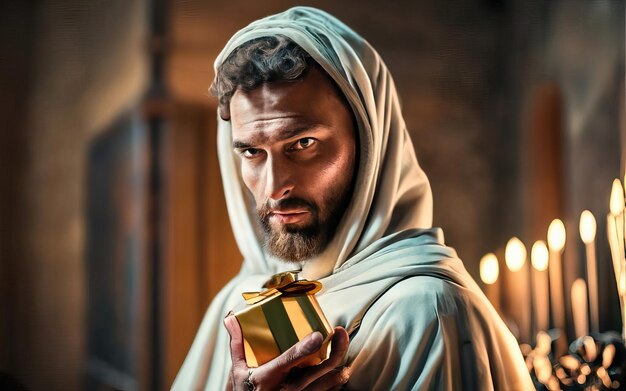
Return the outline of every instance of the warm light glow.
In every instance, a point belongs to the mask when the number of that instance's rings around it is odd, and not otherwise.
[[[544,384],[546,384],[549,382],[552,372],[552,367],[550,362],[547,356],[535,356],[533,363],[538,380]]]
[[[610,211],[612,215],[616,216],[620,214],[624,209],[625,200],[624,199],[624,190],[621,183],[619,179],[615,179],[613,182],[610,198]]]
[[[548,245],[551,251],[562,251],[565,245],[566,239],[566,233],[564,225],[562,221],[558,219],[554,219],[551,223],[548,230]]]
[[[556,377],[552,376],[549,379],[547,385],[546,383],[547,388],[551,391],[556,391],[561,389],[560,386],[559,380]]]
[[[580,361],[576,358],[570,355],[565,355],[567,356],[562,356],[559,360],[562,366],[568,369],[573,371],[578,369],[580,366]]]
[[[579,226],[580,234],[582,241],[586,244],[590,244],[595,240],[596,230],[597,226],[595,218],[592,213],[588,210],[584,210],[581,214]]]
[[[480,277],[482,281],[486,284],[492,284],[496,282],[498,278],[499,274],[499,266],[497,258],[494,253],[489,253],[482,257],[480,264]]]
[[[550,336],[544,330],[538,332],[536,340],[536,345],[535,349],[537,353],[541,356],[547,356],[551,349],[551,345],[552,341]]]
[[[582,340],[584,348],[584,357],[587,362],[593,362],[596,360],[598,352],[597,351],[597,347],[595,342],[593,338],[592,337],[587,335]]]
[[[514,237],[508,241],[505,251],[505,259],[507,266],[511,271],[516,272],[522,269],[526,260],[527,254],[526,248],[522,242],[518,238]]]
[[[591,374],[591,369],[589,365],[589,364],[586,363],[582,365],[581,364],[580,371],[583,375],[587,376]]]
[[[602,367],[607,368],[608,368],[612,365],[616,350],[615,346],[612,344],[610,344],[604,348],[602,355]]]
[[[588,303],[587,296],[587,289],[585,281],[580,278],[574,281],[571,287],[571,301],[574,324],[575,336],[580,337],[586,336],[588,333],[588,318],[587,307]]]
[[[536,241],[533,245],[531,251],[531,261],[532,265],[535,269],[539,271],[543,271],[547,270],[549,261],[549,254],[548,249],[544,241]]]

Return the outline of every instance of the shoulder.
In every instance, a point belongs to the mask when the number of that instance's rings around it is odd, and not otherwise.
[[[351,341],[349,352],[349,358],[352,362],[354,372],[350,382],[353,389],[365,389],[369,382],[370,389],[412,389],[416,383],[428,389],[439,382],[440,370],[444,362],[445,340],[441,320],[442,307],[450,307],[445,302],[456,295],[453,284],[435,277],[419,276],[400,281],[381,295],[365,314],[358,330]],[[378,373],[376,381],[368,374]]]
[[[448,281],[433,276],[416,276],[399,281],[383,293],[367,310],[362,319],[353,341],[356,348],[367,345],[376,345],[394,348],[401,350],[413,349],[420,345],[436,342],[437,337],[441,335],[443,322],[447,323],[448,317],[457,318],[462,306],[458,304],[460,296],[456,285]]]
[[[365,316],[379,316],[384,313],[393,316],[408,317],[405,315],[419,313],[421,319],[436,317],[438,313],[446,313],[454,310],[457,306],[457,302],[460,296],[458,286],[446,280],[430,276],[415,276],[400,281],[392,286],[379,297],[370,307]]]

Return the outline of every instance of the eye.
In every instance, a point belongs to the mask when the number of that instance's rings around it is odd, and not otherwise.
[[[292,145],[292,149],[295,150],[301,150],[309,148],[317,142],[318,141],[313,138],[307,137],[308,138],[303,138],[297,141]]]
[[[261,154],[261,150],[259,149],[252,148],[248,148],[239,151],[240,155],[244,157],[249,159],[254,158],[260,155]]]

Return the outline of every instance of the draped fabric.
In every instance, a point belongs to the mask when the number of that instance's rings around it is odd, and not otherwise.
[[[354,194],[334,237],[322,254],[302,264],[302,277],[320,280],[324,287],[316,296],[330,323],[345,326],[352,337],[345,363],[353,368],[349,389],[455,389],[474,384],[473,389],[533,389],[516,342],[451,248],[444,246],[442,231],[432,227],[432,196],[428,180],[418,163],[401,112],[398,96],[390,73],[378,54],[365,40],[331,15],[311,7],[296,7],[254,22],[234,35],[215,61],[216,70],[236,47],[254,38],[281,34],[297,43],[330,75],[346,97],[355,115],[359,134],[359,163]],[[230,123],[218,117],[218,152],[229,214],[237,242],[244,259],[241,271],[214,299],[199,329],[197,336],[173,386],[177,390],[197,389],[218,390],[225,387],[230,367],[229,338],[221,322],[226,313],[241,301],[240,292],[258,290],[271,274],[294,268],[264,253],[261,237],[256,235],[254,203],[241,180],[238,159],[232,151]]]

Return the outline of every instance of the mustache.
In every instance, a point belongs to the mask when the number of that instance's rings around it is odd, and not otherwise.
[[[276,211],[280,211],[284,210],[300,208],[306,208],[313,212],[317,212],[317,207],[312,203],[301,198],[293,197],[295,198],[289,198],[283,199],[276,201],[271,200],[267,200],[261,207],[257,208],[257,212],[260,218],[263,220],[269,217],[269,215]]]

